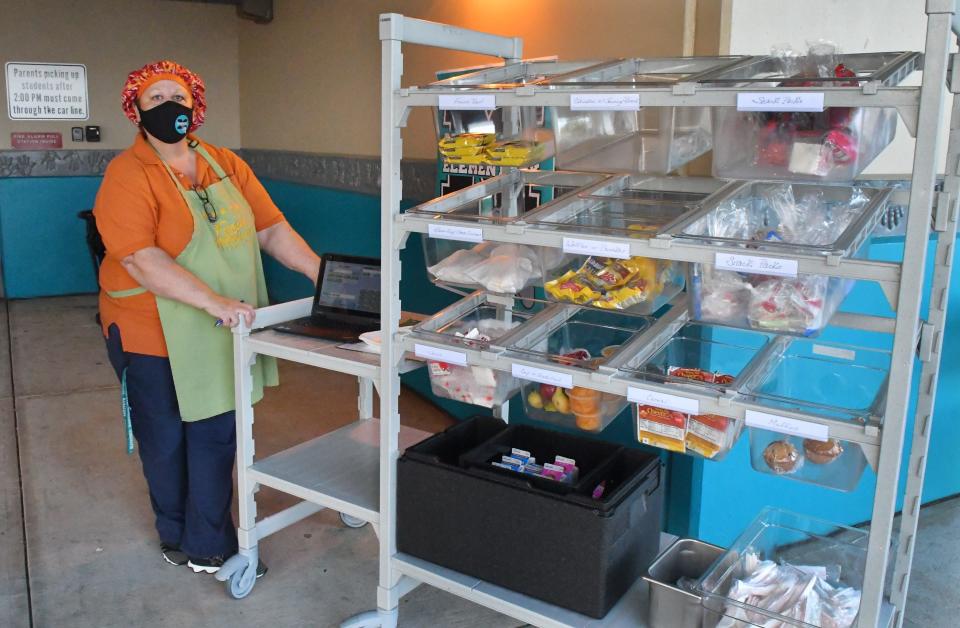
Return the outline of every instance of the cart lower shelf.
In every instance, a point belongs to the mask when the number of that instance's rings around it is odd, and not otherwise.
[[[543,628],[647,628],[648,586],[641,577],[603,619],[595,619],[489,583],[405,554],[397,554],[394,560],[397,570],[410,578],[449,592],[516,619]],[[660,547],[661,551],[674,542],[677,537],[662,532]]]
[[[649,600],[647,583],[640,577],[603,619],[596,619],[562,608],[406,554],[399,553],[394,556],[394,565],[400,573],[412,579],[451,593],[485,607],[540,628],[652,628],[647,622]],[[885,601],[878,628],[888,628],[892,625],[894,607]],[[667,533],[661,533],[660,552],[671,545],[678,537]]]
[[[249,469],[248,476],[252,481],[375,525],[379,525],[379,456],[380,422],[377,418],[357,421],[329,433],[305,442],[256,462]],[[430,436],[428,432],[401,426],[399,437],[401,450]]]

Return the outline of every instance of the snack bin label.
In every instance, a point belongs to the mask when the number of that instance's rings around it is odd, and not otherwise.
[[[415,344],[415,355],[420,358],[452,364],[460,366],[467,366],[467,357],[465,353],[419,344]]]
[[[627,397],[630,402],[635,403],[663,408],[687,414],[696,415],[700,413],[700,405],[698,400],[660,392],[632,387],[628,387]]]
[[[591,240],[577,238],[563,237],[563,252],[573,254],[605,257],[621,259],[627,259],[631,257],[630,252],[630,247],[628,243],[622,243]]]
[[[515,363],[512,366],[512,376],[528,381],[557,386],[563,388],[573,388],[572,375],[525,365]]]
[[[798,265],[797,260],[782,259],[724,253],[715,253],[715,265],[718,270],[724,270],[742,273],[788,277],[797,277]]]
[[[438,107],[442,110],[475,110],[488,111],[496,108],[495,99],[495,95],[491,94],[457,94],[453,95],[438,95]]]
[[[428,224],[428,236],[432,238],[479,243],[483,242],[483,233],[481,228],[461,227],[461,226],[438,224]]]
[[[570,109],[574,111],[640,111],[640,94],[626,94],[608,93],[606,94],[570,94]]]
[[[824,112],[824,94],[820,92],[758,92],[754,93],[737,93],[737,111],[766,112]]]
[[[752,410],[747,410],[745,414],[745,421],[748,426],[776,432],[787,435],[823,441],[829,440],[829,430],[827,426],[800,420]]]

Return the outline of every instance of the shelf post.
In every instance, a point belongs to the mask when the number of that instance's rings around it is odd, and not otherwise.
[[[914,362],[916,358],[917,336],[935,179],[939,141],[938,129],[943,109],[950,34],[954,8],[952,3],[927,3],[928,16],[917,134],[916,138],[903,261],[886,409],[882,433],[876,485],[858,626],[863,628],[879,626],[883,601],[891,538],[899,488],[899,481],[907,411],[909,404]]]
[[[945,229],[939,233],[934,260],[934,270],[927,323],[931,326],[933,339],[930,358],[922,363],[911,450],[907,471],[907,481],[902,510],[899,541],[892,584],[891,601],[898,610],[894,626],[900,628],[907,598],[921,505],[927,458],[931,438],[943,340],[945,332],[954,247],[957,234],[957,200],[960,195],[960,98],[953,98],[943,192],[951,198],[949,206],[938,206],[938,215],[944,216]]]

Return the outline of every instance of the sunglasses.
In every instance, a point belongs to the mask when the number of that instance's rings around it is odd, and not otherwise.
[[[214,224],[218,219],[218,214],[216,209],[210,201],[205,189],[198,185],[191,188],[201,201],[204,212],[209,222]]]

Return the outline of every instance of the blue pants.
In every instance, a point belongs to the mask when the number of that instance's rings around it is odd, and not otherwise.
[[[235,413],[231,411],[201,421],[183,422],[180,416],[169,359],[123,351],[118,327],[112,324],[106,342],[109,359],[119,378],[125,368],[133,432],[139,447],[139,453],[161,542],[180,547],[190,557],[230,556],[237,551],[236,531],[231,514],[235,452]]]

